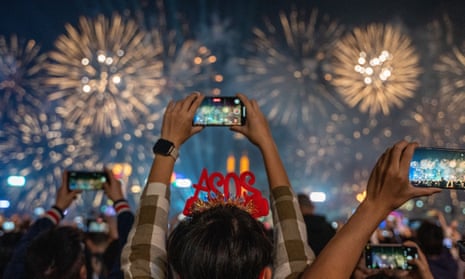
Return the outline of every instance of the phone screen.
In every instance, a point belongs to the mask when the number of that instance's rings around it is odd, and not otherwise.
[[[414,268],[414,266],[409,264],[408,261],[418,257],[417,250],[415,247],[411,247],[399,245],[381,244],[383,245],[367,245],[365,249],[365,259],[366,267],[372,269],[393,269],[410,270]]]
[[[102,220],[96,219],[92,220],[88,220],[87,229],[88,232],[97,233],[108,233],[109,229],[108,224]]]
[[[88,171],[68,171],[68,186],[70,190],[99,190],[103,189],[103,183],[107,182],[106,172]]]
[[[2,230],[6,232],[10,232],[14,230],[15,230],[15,223],[11,221],[4,221],[2,225]]]
[[[455,149],[436,148],[426,147],[420,147],[415,149],[412,160],[410,164],[409,177],[411,184],[418,187],[431,187],[449,189],[465,189],[465,150]]]
[[[244,125],[246,118],[246,112],[245,107],[239,98],[235,97],[205,97],[201,104],[197,110],[193,120],[193,125],[200,126],[225,126]]]

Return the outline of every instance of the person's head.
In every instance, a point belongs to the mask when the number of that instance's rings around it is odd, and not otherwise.
[[[39,279],[79,279],[86,278],[85,255],[84,251],[83,236],[82,232],[78,229],[70,226],[60,226],[44,232],[36,237],[31,243],[27,250],[26,259],[26,273],[30,278]]]
[[[303,215],[309,214],[313,214],[314,212],[314,205],[307,194],[299,193],[297,196],[299,205]]]
[[[443,242],[444,238],[444,234],[441,227],[429,221],[423,221],[420,226],[417,230],[416,234],[418,243],[421,248],[426,256],[435,255],[440,255],[444,248]]]
[[[23,234],[23,232],[7,232],[0,236],[0,277],[1,279],[5,268],[9,261],[12,257],[13,253]]]
[[[258,279],[263,272],[270,276],[272,260],[272,243],[266,233],[262,224],[245,211],[234,206],[217,206],[200,213],[196,213],[180,222],[168,237],[168,261],[172,269],[180,279],[199,279],[203,278],[216,279]]]

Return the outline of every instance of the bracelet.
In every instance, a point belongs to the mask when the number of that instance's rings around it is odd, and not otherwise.
[[[65,215],[62,209],[61,210],[58,206],[54,205],[50,208],[52,208],[56,210],[60,215],[62,219],[63,217],[64,219]]]
[[[117,200],[113,202],[114,207],[115,206],[119,203],[123,202],[127,202],[127,200],[123,198],[118,200]]]
[[[115,210],[117,214],[127,211],[130,211],[130,207],[127,200],[125,199],[121,199],[119,200],[118,200],[113,203],[113,207]]]

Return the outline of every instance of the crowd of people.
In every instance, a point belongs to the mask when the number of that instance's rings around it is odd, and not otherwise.
[[[244,94],[237,94],[248,111],[245,125],[230,127],[232,131],[244,135],[261,153],[267,176],[270,194],[269,201],[273,223],[271,235],[250,211],[254,204],[241,208],[241,201],[222,200],[195,211],[171,228],[168,220],[170,205],[170,179],[183,144],[205,127],[191,125],[194,115],[205,96],[195,91],[182,100],[170,101],[165,110],[159,139],[153,148],[154,158],[138,207],[132,210],[125,197],[120,183],[107,168],[108,181],[104,185],[105,194],[113,203],[116,215],[112,228],[107,233],[92,234],[63,221],[65,211],[80,193],[67,188],[67,171],[63,172],[62,184],[59,188],[54,205],[36,220],[26,222],[17,230],[4,233],[0,238],[0,275],[5,279],[38,278],[102,279],[107,278],[239,279],[296,278],[310,279],[365,278],[465,278],[457,244],[462,238],[455,222],[448,223],[438,210],[416,228],[407,225],[393,212],[408,200],[417,197],[433,195],[441,191],[436,188],[423,188],[411,186],[408,177],[409,165],[417,143],[401,140],[386,149],[374,166],[366,186],[367,196],[343,225],[335,229],[320,215],[315,214],[315,207],[304,193],[296,193],[292,187],[267,121],[256,100],[248,99]],[[417,250],[418,256],[408,259],[411,269],[372,269],[366,266],[364,252],[367,244],[393,244],[407,246]]]

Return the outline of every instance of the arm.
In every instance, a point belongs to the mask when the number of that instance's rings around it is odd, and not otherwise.
[[[175,160],[170,156],[156,155],[151,168],[146,186],[142,194],[139,207],[134,224],[129,234],[128,239],[121,256],[121,260],[122,268],[126,278],[155,278],[159,279],[166,278],[167,271],[166,248],[166,236],[168,228],[168,213],[170,202],[170,179],[174,168]],[[189,138],[196,133],[201,131],[203,127],[193,127],[192,122],[195,112],[203,99],[203,96],[197,93],[193,93],[181,101],[169,103],[165,112],[161,132],[161,138],[170,141],[179,150],[182,144]]]
[[[275,254],[273,273],[273,278],[299,278],[305,268],[314,261],[315,255],[308,244],[305,224],[294,193],[291,187],[283,186],[272,189],[272,196],[271,200],[273,213],[273,219],[275,226],[274,233],[275,237],[274,242],[274,256]]]
[[[13,278],[17,279],[21,278],[25,278],[25,260],[28,246],[39,234],[52,228],[59,224],[64,217],[64,212],[72,203],[79,191],[69,191],[66,182],[68,173],[65,171],[62,178],[62,183],[57,193],[55,205],[46,212],[45,215],[36,221],[34,223],[23,236],[17,246],[10,262],[6,268],[3,278]]]
[[[400,141],[386,151],[378,160],[370,176],[367,187],[367,197],[359,206],[355,212],[348,221],[342,228],[331,240],[314,262],[306,270],[302,278],[308,279],[313,278],[329,278],[333,279],[342,278],[349,278],[357,263],[358,259],[357,255],[361,254],[372,233],[383,219],[393,210],[412,198],[420,196],[431,195],[440,191],[439,189],[413,187],[409,182],[408,175],[410,162],[415,148],[417,144],[404,141]],[[338,267],[335,270],[336,263]]]
[[[308,244],[305,224],[294,193],[290,185],[287,173],[281,160],[278,149],[275,143],[267,121],[260,109],[256,101],[247,99],[244,95],[240,94],[238,96],[246,106],[247,112],[247,118],[246,125],[242,126],[235,126],[231,128],[234,131],[242,133],[254,144],[259,148],[262,154],[272,197],[271,202],[275,227],[274,264],[273,276],[276,278],[296,278],[313,259],[314,255]]]
[[[120,256],[123,248],[126,243],[129,232],[134,221],[134,215],[131,211],[128,203],[123,194],[121,182],[116,179],[110,169],[105,169],[109,181],[103,184],[105,193],[109,199],[113,201],[113,206],[117,215],[117,231],[118,243],[116,255],[118,255],[112,267],[108,278],[116,279],[117,278],[123,278],[123,273],[121,269],[121,265]]]

